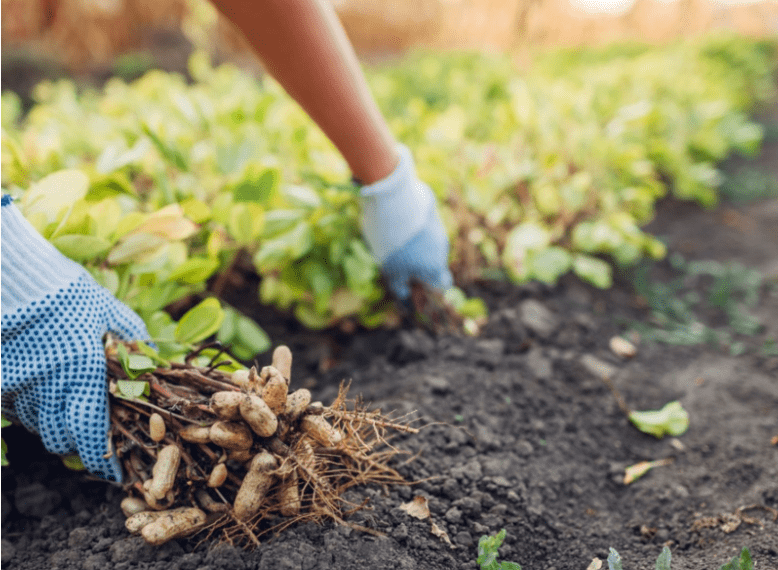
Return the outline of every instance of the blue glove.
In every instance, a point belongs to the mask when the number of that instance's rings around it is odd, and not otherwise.
[[[85,467],[91,472],[105,479],[121,482],[122,472],[116,456],[104,457],[112,448],[109,443],[109,413],[106,374],[106,363],[102,337],[109,331],[126,340],[149,338],[146,328],[138,316],[97,283],[81,266],[65,257],[35,231],[6,195],[2,197],[2,397],[2,412],[7,418],[19,420],[28,430],[39,433],[46,448],[56,454],[78,453]]]
[[[436,204],[435,198],[429,187],[418,179],[410,151],[405,146],[399,146],[400,161],[396,169],[387,178],[361,188],[362,206],[362,232],[376,259],[381,266],[391,291],[402,301],[410,297],[410,279],[416,279],[433,288],[448,289],[453,284],[447,261],[449,245]]]

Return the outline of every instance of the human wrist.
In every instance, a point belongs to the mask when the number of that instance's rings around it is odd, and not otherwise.
[[[380,263],[400,248],[422,230],[431,209],[435,207],[435,198],[428,186],[418,179],[413,158],[409,149],[403,145],[398,145],[399,164],[389,176],[372,184],[363,186],[360,191],[362,207],[362,231],[375,257]]]
[[[2,314],[7,315],[59,289],[76,279],[84,270],[81,266],[64,256],[40,235],[24,217],[7,196],[2,197],[2,258],[1,263],[2,277]]]

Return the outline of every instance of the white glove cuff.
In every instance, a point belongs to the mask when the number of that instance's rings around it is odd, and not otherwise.
[[[381,263],[422,230],[430,212],[435,203],[435,198],[428,186],[418,179],[413,158],[409,149],[403,145],[398,145],[398,151],[400,158],[398,166],[387,178],[361,188],[362,216],[362,232],[378,262]]]
[[[25,218],[8,197],[4,196],[2,200],[2,213],[0,219],[2,242],[2,254],[0,258],[0,269],[2,273],[1,298],[2,296],[1,311],[3,316],[10,314],[49,294],[54,293],[64,286],[74,281],[84,270],[80,265],[67,258],[41,236]]]

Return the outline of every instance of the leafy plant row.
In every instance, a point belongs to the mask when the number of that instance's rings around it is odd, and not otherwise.
[[[175,325],[162,307],[206,288],[206,281],[230,268],[240,252],[249,255],[261,280],[260,301],[293,311],[303,324],[319,329],[350,318],[372,328],[395,318],[376,266],[360,236],[358,199],[345,164],[328,140],[276,83],[266,77],[258,81],[229,64],[214,68],[203,53],[195,53],[188,64],[192,82],[179,75],[154,71],[131,83],[112,78],[100,91],[79,91],[72,81],[44,82],[35,88],[35,106],[23,117],[18,97],[9,92],[2,95],[2,183],[34,226],[61,251],[84,264],[96,278],[141,315],[155,337]],[[368,74],[373,90],[396,135],[413,149],[421,176],[437,193],[452,242],[452,263],[460,284],[479,277],[505,276],[518,282],[534,279],[552,283],[569,270],[602,288],[611,285],[611,266],[604,257],[624,265],[666,253],[662,243],[639,228],[652,217],[654,202],[670,190],[680,197],[713,205],[721,178],[715,164],[733,150],[750,155],[760,147],[761,128],[748,119],[747,111],[772,94],[773,43],[721,37],[651,49],[638,46],[580,53],[563,51],[539,56],[529,70],[518,70],[508,58],[469,54],[417,54]],[[222,334],[250,353],[268,339],[228,307]]]

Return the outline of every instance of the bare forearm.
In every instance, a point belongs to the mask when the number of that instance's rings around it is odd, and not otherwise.
[[[353,49],[329,3],[323,0],[213,0],[216,7],[239,27],[273,76],[303,108],[337,147],[348,163],[355,178],[366,184],[382,179],[392,172],[398,161],[395,141],[370,92]]]

